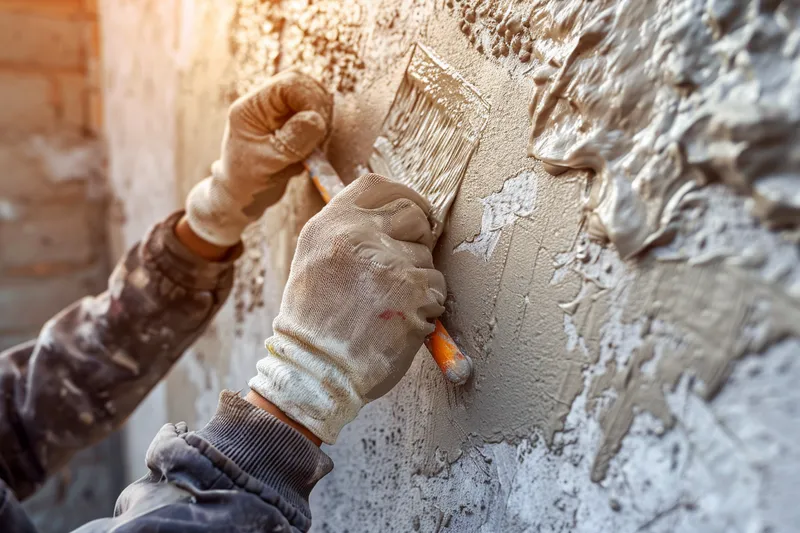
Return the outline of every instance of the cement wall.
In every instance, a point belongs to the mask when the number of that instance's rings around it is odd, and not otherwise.
[[[800,158],[797,149],[800,12],[791,2],[730,2],[679,0],[669,2],[448,0],[271,2],[220,0],[171,2],[108,2],[104,4],[112,98],[120,96],[109,128],[114,186],[144,157],[159,164],[141,169],[120,199],[127,215],[122,230],[129,243],[204,176],[217,151],[226,108],[232,97],[279,69],[298,66],[321,78],[336,94],[335,130],[327,152],[347,182],[359,174],[398,86],[413,42],[423,41],[477,87],[492,106],[489,120],[435,255],[450,285],[446,325],[477,364],[474,380],[461,390],[446,384],[424,351],[396,391],[368,407],[328,450],[337,466],[312,495],[316,531],[375,529],[394,531],[794,531],[800,519],[795,502],[800,471],[800,398],[794,384],[800,377],[800,275],[797,224]],[[269,334],[299,227],[322,204],[302,175],[281,203],[247,234],[250,250],[241,263],[234,297],[210,330],[175,369],[145,425],[172,418],[197,427],[211,416],[220,387],[243,388]],[[145,446],[128,448],[131,459],[141,461]],[[137,47],[126,46],[132,36],[148,31]]]
[[[4,173],[0,179],[0,350],[36,337],[43,323],[63,308],[83,296],[102,291],[109,270],[106,243],[105,155],[98,137],[101,115],[96,4],[87,0],[1,0],[0,5],[0,165]],[[77,455],[68,467],[57,473],[43,489],[24,504],[41,532],[62,532],[111,512],[123,479],[117,470],[122,458],[118,435]]]

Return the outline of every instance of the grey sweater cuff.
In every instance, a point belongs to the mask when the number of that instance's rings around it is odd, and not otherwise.
[[[308,497],[315,484],[333,469],[333,461],[305,436],[265,411],[244,400],[236,393],[227,390],[222,392],[216,414],[204,428],[196,433],[249,475],[272,488],[289,503],[305,514],[309,515]]]

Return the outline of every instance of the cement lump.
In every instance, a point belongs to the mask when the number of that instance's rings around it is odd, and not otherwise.
[[[800,300],[788,294],[786,287],[792,287],[800,273],[797,247],[762,228],[744,212],[744,201],[720,187],[700,192],[680,215],[680,236],[668,247],[659,248],[634,267],[584,236],[574,250],[559,257],[560,267],[554,272],[553,284],[577,271],[584,280],[576,300],[565,304],[565,329],[572,337],[568,349],[579,348],[593,363],[596,375],[589,372],[587,405],[598,412],[603,433],[590,475],[595,482],[606,477],[610,459],[616,455],[637,414],[645,411],[658,418],[666,429],[677,423],[666,399],[667,391],[674,390],[680,380],[690,376],[689,391],[709,401],[722,389],[737,359],[748,354],[760,354],[779,341],[800,336]],[[605,308],[603,321],[596,320],[598,306]],[[749,262],[755,254],[750,249],[763,250],[757,261]],[[716,240],[708,237],[707,232],[716,227]],[[683,253],[698,260],[679,259]]]

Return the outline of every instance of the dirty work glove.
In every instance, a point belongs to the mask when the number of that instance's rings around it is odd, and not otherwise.
[[[281,171],[307,157],[313,149],[323,141],[330,130],[333,108],[332,98],[318,82],[306,75],[292,70],[274,76],[262,87],[236,101],[231,107],[223,139],[221,157],[212,167],[212,175],[195,186],[190,193],[186,205],[188,223],[194,232],[208,242],[221,246],[232,246],[238,242],[242,232],[248,224],[260,218],[266,208],[278,201],[283,194],[290,176],[275,176]]]
[[[344,425],[353,420],[362,406],[386,393],[400,381],[426,337],[435,329],[432,321],[443,313],[446,290],[444,277],[433,265],[431,251],[435,241],[428,218],[430,207],[422,197],[405,186],[373,174],[360,178],[342,191],[318,214],[309,221],[301,232],[279,314],[273,325],[274,335],[266,340],[268,355],[257,363],[258,374],[248,382],[251,388],[327,443],[333,443]]]

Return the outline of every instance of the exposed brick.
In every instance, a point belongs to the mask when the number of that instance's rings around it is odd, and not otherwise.
[[[41,276],[58,272],[70,265],[86,266],[94,260],[95,228],[104,222],[95,206],[85,201],[80,205],[50,205],[30,206],[19,221],[0,223],[0,248],[5,251],[0,258],[0,270],[2,274]]]
[[[21,205],[23,211],[27,210],[27,204],[40,203],[52,198],[68,201],[72,198],[80,199],[86,196],[86,184],[80,181],[74,181],[55,184],[49,180],[40,158],[33,149],[31,139],[26,139],[13,142],[0,142],[0,168],[2,172],[0,179],[0,199]]]
[[[47,194],[50,187],[39,161],[29,153],[26,143],[0,143],[0,167],[3,173],[1,180],[0,194],[5,200],[14,201],[41,194]]]
[[[90,20],[85,23],[84,30],[85,70],[87,87],[96,90],[102,90],[102,76],[103,72],[101,46],[101,40],[100,25],[98,21],[94,20]]]
[[[51,317],[65,307],[85,296],[99,293],[105,285],[104,269],[100,264],[81,271],[46,279],[16,280],[4,280],[0,286],[0,328],[4,331],[25,331],[40,327]]]
[[[98,13],[98,0],[83,0],[83,6],[84,12],[91,16],[97,17]],[[72,0],[75,1],[77,0]]]
[[[82,12],[86,9],[86,5],[83,0],[0,0],[0,11],[26,13],[33,13],[42,14],[50,16],[73,16]]]
[[[4,13],[0,18],[0,62],[28,67],[32,65],[80,70],[84,69],[84,63],[82,50],[84,41],[83,36],[84,21],[65,18],[52,18],[36,14],[18,13]]]
[[[89,108],[87,129],[91,132],[98,134],[102,131],[103,125],[103,106],[102,93],[98,90],[88,92],[88,104]]]
[[[37,74],[9,73],[4,72],[0,74],[0,100],[3,104],[0,108],[0,129],[19,131],[32,131],[48,129],[56,123],[56,109],[53,103],[53,85],[45,76]]]
[[[62,125],[81,129],[86,127],[88,122],[87,113],[88,95],[87,95],[84,76],[78,75],[65,74],[58,77],[58,108],[59,121]]]

